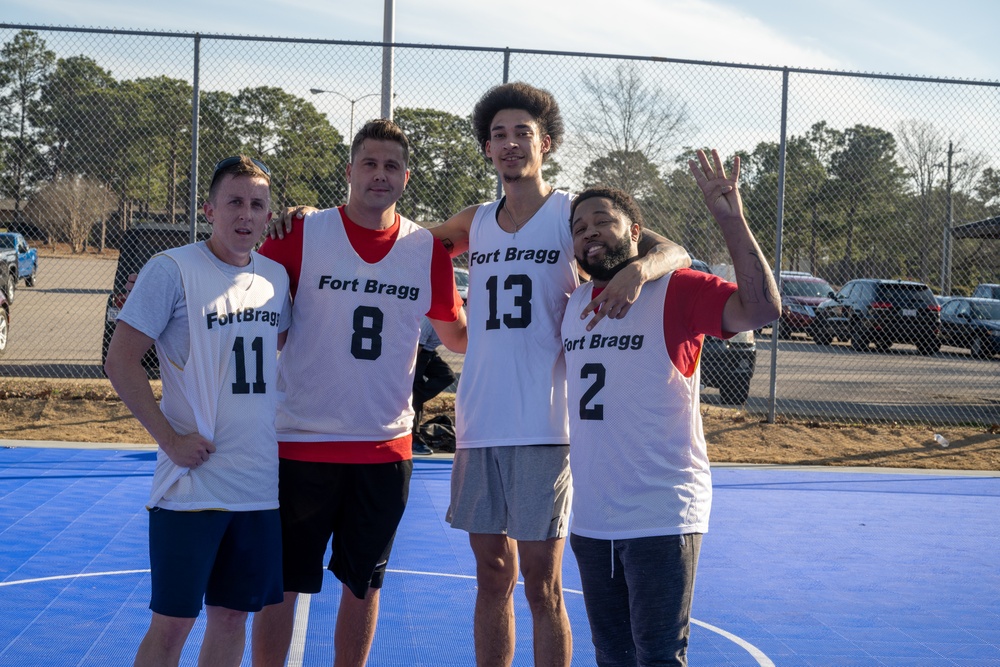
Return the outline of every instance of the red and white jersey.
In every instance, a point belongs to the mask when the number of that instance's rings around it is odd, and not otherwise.
[[[578,314],[594,297],[591,283],[580,287],[570,299],[561,330],[566,359],[571,437],[570,458],[574,479],[572,532],[581,536],[606,540],[707,532],[712,498],[711,475],[699,408],[700,371],[695,354],[694,368],[678,369],[672,360],[670,348],[677,349],[682,340],[667,341],[665,334],[667,292],[673,274],[645,284],[627,316],[621,319],[603,318],[590,333]],[[705,319],[721,323],[721,310],[732,289],[706,280],[704,288],[718,292],[718,298],[703,299],[699,308],[713,310]],[[700,352],[701,336],[689,329],[688,339]],[[685,304],[671,314],[690,324]]]
[[[409,435],[414,413],[410,401],[421,320],[431,305],[431,264],[434,239],[428,230],[400,217],[398,235],[385,258],[375,263],[366,262],[350,244],[339,208],[310,213],[302,223],[302,259],[293,304],[293,323],[279,361],[279,388],[285,392],[277,417],[278,439],[283,442],[386,442]]]
[[[500,200],[479,206],[474,217],[469,237],[468,346],[457,393],[457,446],[461,448],[569,443],[566,413],[565,369],[559,332],[569,294],[579,285],[569,222],[572,195],[556,190],[536,213],[514,234],[502,230],[497,221]]]
[[[170,360],[157,343],[163,389],[160,409],[179,434],[199,433],[217,447],[203,466],[191,470],[177,466],[159,449],[149,505],[172,510],[224,509],[234,511],[273,509],[278,506],[278,454],[274,420],[278,396],[276,377],[277,342],[281,311],[288,298],[288,278],[282,266],[254,253],[251,263],[240,277],[240,285],[213,263],[204,244],[193,244],[163,252],[178,265],[182,279],[190,333],[190,351],[183,369]]]

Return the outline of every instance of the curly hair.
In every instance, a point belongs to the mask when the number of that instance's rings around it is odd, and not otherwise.
[[[620,189],[604,186],[596,186],[587,189],[580,193],[573,201],[571,206],[570,223],[571,227],[578,206],[588,199],[598,197],[610,200],[614,209],[624,214],[630,223],[639,225],[640,229],[644,229],[644,220],[640,209],[633,197]]]
[[[538,123],[541,133],[550,137],[551,145],[545,157],[555,152],[562,141],[564,133],[564,125],[559,106],[550,92],[522,82],[512,82],[493,87],[483,95],[475,106],[472,116],[472,123],[477,141],[481,150],[485,156],[486,144],[491,135],[491,125],[496,114],[505,109],[520,109],[528,112]]]

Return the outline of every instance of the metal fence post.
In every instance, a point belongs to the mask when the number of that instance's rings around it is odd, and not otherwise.
[[[774,271],[779,274],[776,281],[780,286],[780,274],[782,263],[782,243],[786,154],[789,69],[785,68],[782,74],[782,90],[778,176],[777,185],[775,259]],[[774,423],[776,415],[776,375],[778,347],[780,325],[776,322],[772,327],[771,339],[772,343],[771,355],[768,423]]]
[[[393,120],[394,58],[394,23],[395,13],[394,0],[385,0],[384,11],[382,63],[381,114],[383,118]],[[352,136],[348,141],[354,141]]]
[[[510,51],[510,47],[504,48],[503,71],[502,82],[505,84],[509,82]],[[498,173],[497,175],[496,194],[496,199],[500,199],[503,195],[502,181]]]
[[[191,164],[189,210],[190,237],[193,244],[197,239],[198,182],[198,168],[199,156],[198,152],[199,138],[199,91],[200,69],[200,34],[196,33],[194,37],[194,50],[192,92],[192,151]]]

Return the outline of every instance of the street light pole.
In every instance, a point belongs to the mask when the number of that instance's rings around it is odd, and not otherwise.
[[[346,100],[350,103],[350,132],[347,140],[348,152],[354,139],[354,114],[355,104],[359,101],[371,97],[377,96],[378,93],[367,94],[353,99],[337,91],[314,88],[310,88],[310,93],[314,95],[323,94],[334,94]],[[347,186],[347,198],[350,200],[351,188],[349,180]],[[349,153],[348,158],[348,163],[352,159]]]
[[[353,129],[354,127],[354,114],[355,104],[361,100],[379,95],[379,93],[374,93],[361,96],[353,99],[337,91],[327,90],[315,88],[311,88],[310,93],[315,94],[334,94],[346,100],[350,103],[350,130],[348,138],[348,144],[353,141],[354,135]]]

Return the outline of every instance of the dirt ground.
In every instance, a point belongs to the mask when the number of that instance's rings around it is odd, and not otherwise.
[[[889,423],[861,424],[782,420],[768,425],[762,417],[733,409],[701,406],[710,459],[714,462],[766,464],[900,467],[909,468],[974,470],[1000,470],[1000,424],[987,427],[951,426],[934,429],[928,426]],[[106,380],[51,380],[0,378],[0,439],[119,443],[153,443],[150,438],[121,402]],[[424,420],[440,414],[454,414],[454,394],[442,394],[425,407]],[[934,440],[935,433],[939,433],[950,442],[945,448]]]
[[[703,424],[712,462],[803,465],[869,466],[1000,471],[1000,427],[950,426],[935,429],[927,425],[817,422],[782,419],[768,425],[763,417],[732,409],[702,405]],[[111,443],[153,443],[150,437],[126,409],[106,380],[52,380],[0,378],[0,439]],[[425,406],[424,420],[443,414],[454,416],[454,394],[444,394]],[[72,256],[66,244],[37,244],[41,256]],[[90,247],[82,256],[95,260],[117,260],[117,250],[108,249],[101,253]],[[942,448],[933,437],[939,432],[950,444]]]

